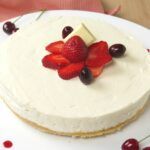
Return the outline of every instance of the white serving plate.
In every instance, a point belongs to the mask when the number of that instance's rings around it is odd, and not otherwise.
[[[13,147],[9,149],[12,150],[51,150],[108,150],[117,150],[121,149],[121,144],[127,139],[131,137],[139,139],[139,140],[146,136],[150,133],[150,118],[149,120],[150,112],[150,101],[144,113],[140,117],[140,118],[126,127],[122,130],[113,134],[105,136],[95,138],[87,139],[74,138],[59,136],[52,135],[41,132],[31,127],[18,119],[5,105],[1,99],[0,101],[0,149],[4,150],[5,149],[2,144],[3,141],[8,140],[13,141]],[[60,11],[48,11],[43,14],[42,18],[56,15],[66,15],[64,16],[73,15],[101,19],[112,24],[117,27],[135,37],[141,42],[142,42],[145,48],[150,48],[150,30],[139,25],[126,20],[111,16],[98,13],[80,11],[62,10]],[[25,15],[18,21],[16,23],[17,27],[21,28],[23,26],[31,23],[36,19],[40,12],[35,12],[37,13],[33,13]],[[0,23],[0,43],[7,39],[9,37],[2,30],[3,23]],[[150,145],[150,139],[148,139],[142,143],[143,146]],[[15,18],[10,20],[12,21],[16,19]]]

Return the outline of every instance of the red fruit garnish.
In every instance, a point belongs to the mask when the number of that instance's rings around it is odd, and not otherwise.
[[[3,31],[8,34],[10,35],[11,34],[16,30],[16,28],[15,24],[9,21],[7,22],[5,22],[3,26]]]
[[[72,37],[65,43],[62,51],[62,55],[72,62],[75,62],[73,63],[84,61],[86,58],[88,53],[88,49],[84,41],[78,36],[74,36]]]
[[[86,85],[91,84],[94,78],[93,77],[92,73],[89,68],[85,66],[86,67],[83,67],[79,75],[79,77],[82,83],[84,83]]]
[[[62,31],[62,35],[63,39],[67,37],[73,30],[74,29],[70,26],[65,26],[67,27],[64,27]]]
[[[59,76],[63,79],[67,80],[75,77],[79,75],[81,71],[84,66],[84,62],[79,62],[81,63],[73,63],[65,67],[59,69],[58,72]]]
[[[5,141],[3,142],[3,146],[6,148],[10,148],[14,145],[13,144],[10,140]]]
[[[95,77],[97,77],[102,73],[104,66],[100,67],[89,67],[89,68],[92,73],[93,77],[97,78]]]
[[[68,60],[61,55],[51,54],[47,55],[42,59],[43,66],[47,68],[58,69],[65,66],[70,64],[69,60]]]
[[[126,140],[123,144],[121,148],[123,149],[121,150],[139,150],[139,142],[135,139],[129,139],[127,140]]]
[[[108,49],[108,45],[107,42],[101,41],[96,43],[95,43],[90,46],[89,49],[89,53],[86,61],[86,65],[89,67],[100,67],[104,65],[112,60],[112,58],[109,53]]]
[[[54,54],[61,54],[64,44],[64,42],[62,41],[59,41],[51,43],[50,44],[46,46],[46,50]]]

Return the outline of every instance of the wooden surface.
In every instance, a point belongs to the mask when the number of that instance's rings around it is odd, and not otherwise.
[[[104,5],[104,6],[107,11],[108,8],[108,10],[115,7],[116,6],[121,5],[121,10],[117,15],[117,16],[134,22],[142,25],[148,28],[150,28],[150,0],[101,0]]]

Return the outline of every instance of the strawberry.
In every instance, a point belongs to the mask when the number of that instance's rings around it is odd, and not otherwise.
[[[84,62],[81,62],[77,63],[73,63],[65,67],[59,69],[58,72],[59,76],[63,79],[67,80],[75,77],[78,76],[84,66]]]
[[[58,69],[65,66],[70,64],[69,60],[68,60],[61,55],[51,54],[47,55],[42,59],[43,66],[47,68]]]
[[[100,67],[88,67],[92,73],[93,77],[97,78],[95,77],[97,77],[102,73],[104,66]]]
[[[46,46],[46,50],[54,54],[61,54],[62,48],[63,50],[64,42],[62,41],[58,41],[56,42],[50,43],[50,44]]]
[[[107,42],[101,41],[96,43],[95,43],[90,46],[89,49],[89,53],[86,61],[86,65],[89,67],[100,67],[109,62],[113,59],[112,58],[109,53],[108,49],[108,45]]]
[[[62,52],[62,55],[72,62],[74,63],[78,62],[83,61],[86,59],[88,53],[88,49],[84,41],[78,36],[74,36],[69,39],[68,40],[64,45]]]

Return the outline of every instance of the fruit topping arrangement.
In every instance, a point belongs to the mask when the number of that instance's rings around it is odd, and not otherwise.
[[[79,77],[81,81],[82,82],[87,85],[92,83],[96,77],[98,77],[102,72],[106,64],[111,63],[112,61],[112,57],[119,57],[123,56],[126,50],[125,46],[121,44],[115,44],[109,47],[107,42],[106,41],[92,42],[96,40],[95,39],[95,38],[85,26],[85,25],[81,24],[76,30],[69,26],[64,27],[62,31],[62,38],[65,40],[53,42],[46,46],[46,50],[51,54],[46,55],[42,60],[42,63],[44,67],[57,70],[58,74],[62,79],[67,80],[71,79],[75,77]]]

